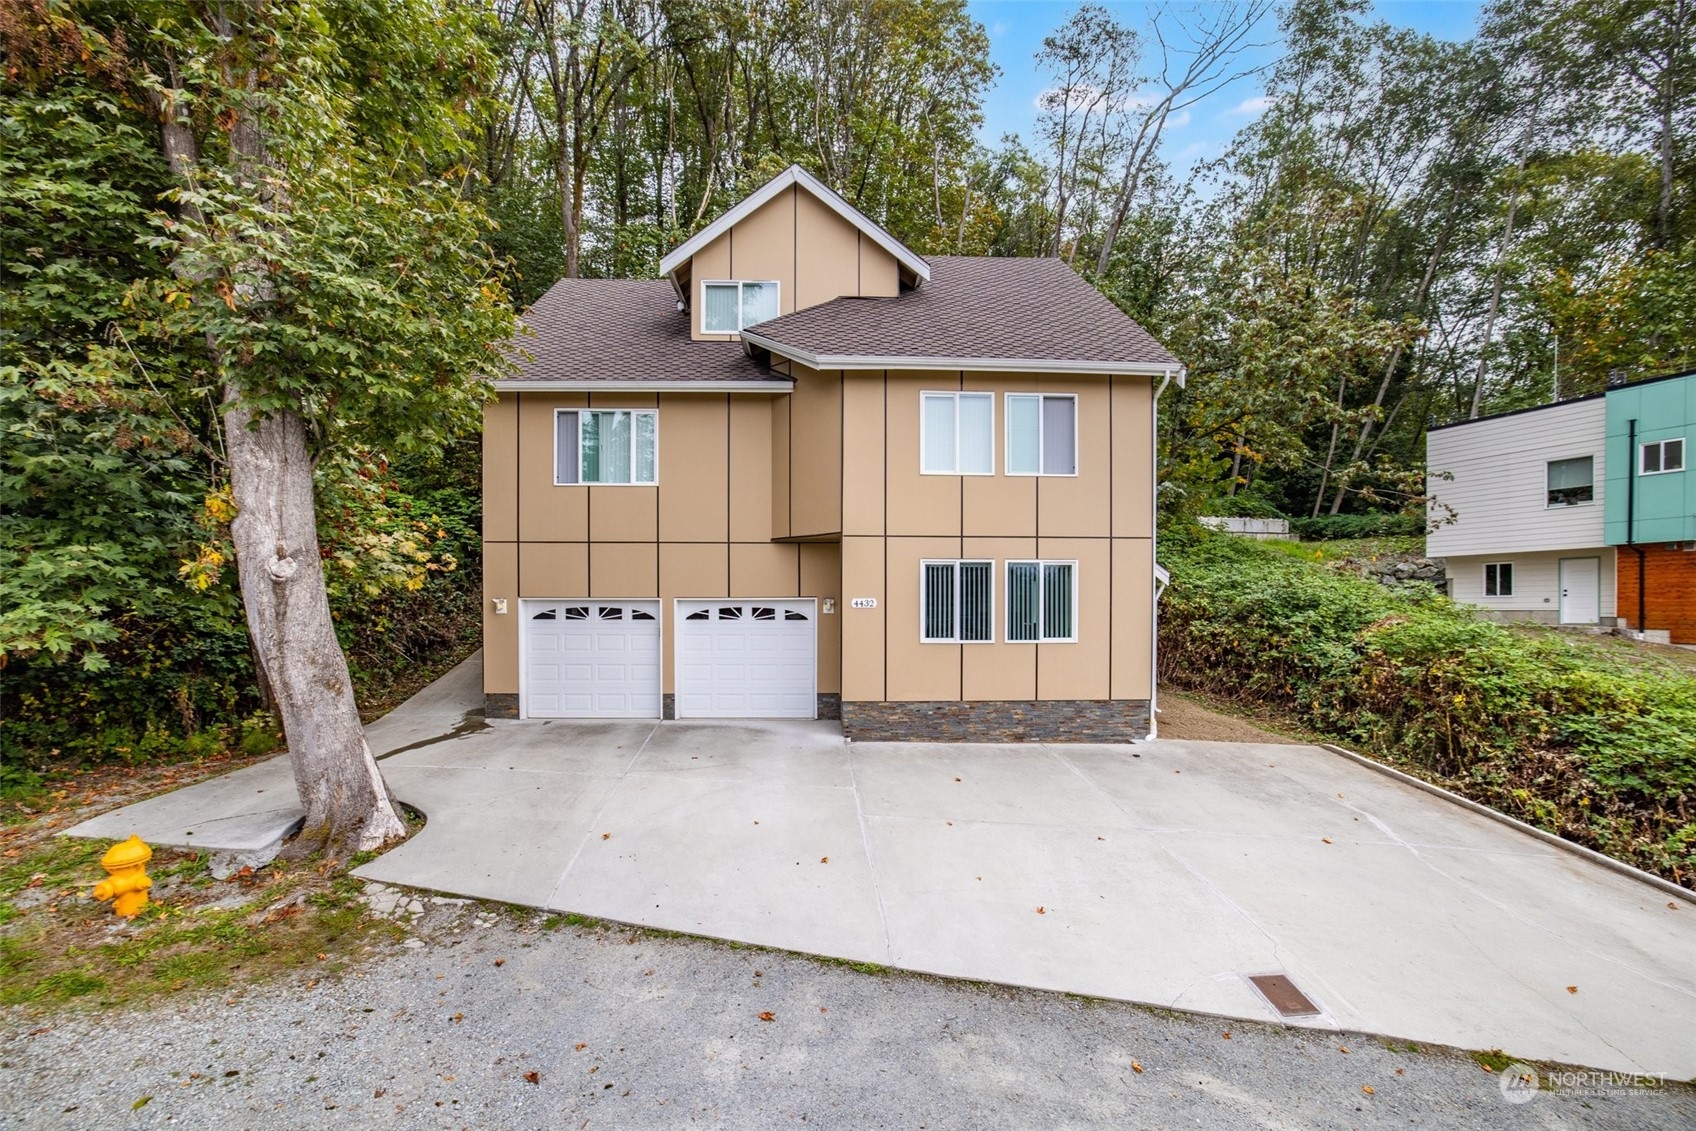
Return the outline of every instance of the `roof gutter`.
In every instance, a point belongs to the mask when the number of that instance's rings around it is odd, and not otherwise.
[[[816,353],[787,345],[744,328],[741,339],[816,370],[880,370],[953,371],[966,370],[1087,375],[1122,375],[1172,378],[1175,372],[1181,388],[1184,380],[1182,367],[1158,363],[1110,362],[1088,360],[976,357],[933,357],[898,355],[865,355]]]
[[[491,382],[496,392],[710,392],[791,393],[795,383],[790,380],[654,380],[632,379],[502,379]]]

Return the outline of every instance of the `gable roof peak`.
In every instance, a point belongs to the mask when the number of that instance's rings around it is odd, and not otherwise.
[[[801,187],[894,257],[914,278],[915,286],[930,279],[930,267],[926,260],[911,250],[832,189],[796,163],[790,166],[732,207],[664,257],[660,264],[661,273],[674,279],[678,270],[715,239],[792,185]]]

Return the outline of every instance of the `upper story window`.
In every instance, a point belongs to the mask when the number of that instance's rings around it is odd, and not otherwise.
[[[928,474],[990,475],[994,473],[993,431],[994,394],[989,393],[922,392],[921,471]]]
[[[1077,399],[1075,395],[1025,394],[1008,393],[1006,397],[1006,473],[1010,475],[1077,475]]]
[[[1644,443],[1639,448],[1639,473],[1644,475],[1681,471],[1685,468],[1684,450],[1685,442],[1683,438],[1676,438],[1661,441]]]
[[[1593,456],[1548,461],[1546,472],[1546,505],[1550,507],[1565,506],[1594,502]]]
[[[735,333],[777,316],[780,312],[778,281],[714,281],[702,283],[701,333]]]
[[[657,412],[653,410],[618,410],[558,409],[555,418],[555,485],[595,484],[650,485],[657,483]]]

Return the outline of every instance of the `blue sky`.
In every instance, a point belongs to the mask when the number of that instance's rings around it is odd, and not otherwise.
[[[1075,0],[969,0],[970,13],[989,31],[992,59],[1002,70],[995,88],[985,100],[982,139],[991,145],[1004,133],[1017,133],[1031,142],[1037,115],[1036,100],[1045,85],[1033,58],[1045,34],[1064,21],[1077,5]],[[1233,84],[1191,108],[1187,122],[1173,118],[1163,141],[1164,156],[1180,175],[1196,163],[1220,155],[1238,129],[1256,114],[1255,98],[1263,93],[1262,79],[1252,77]],[[1481,5],[1475,0],[1376,0],[1374,11],[1380,19],[1448,39],[1465,39],[1472,34]],[[1123,22],[1141,28],[1153,4],[1107,0],[1103,3]],[[1255,40],[1268,45],[1250,55],[1256,63],[1272,62],[1279,56],[1276,22],[1270,18]]]

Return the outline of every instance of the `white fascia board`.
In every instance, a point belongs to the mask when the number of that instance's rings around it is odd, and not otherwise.
[[[797,165],[793,165],[730,209],[662,259],[659,270],[668,277],[720,235],[791,186],[799,184],[897,259],[923,281],[930,280],[929,264],[828,187]]]
[[[575,379],[508,379],[493,381],[493,387],[498,392],[707,392],[792,393],[794,383],[789,380],[740,381]]]
[[[929,357],[817,354],[778,343],[745,329],[741,335],[743,340],[816,370],[875,370],[884,369],[950,371],[996,371],[1087,375],[1174,376],[1183,371],[1180,366],[1166,364],[1069,360],[977,357]]]

